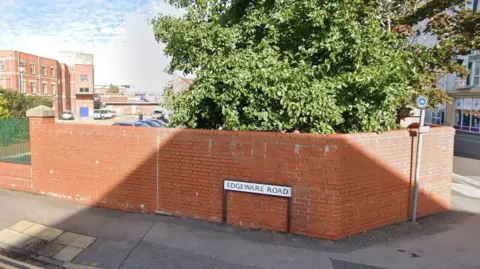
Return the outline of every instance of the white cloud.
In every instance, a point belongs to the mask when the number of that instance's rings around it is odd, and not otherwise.
[[[76,50],[94,54],[95,84],[132,84],[139,90],[157,91],[161,89],[169,79],[168,75],[163,72],[168,62],[162,50],[164,46],[155,42],[152,27],[147,23],[147,19],[154,17],[157,13],[170,14],[179,14],[180,11],[160,0],[82,0],[78,1],[64,0],[25,0],[21,1],[7,0],[0,0],[0,45],[4,49],[14,49],[53,58],[59,58],[58,51],[67,50]]]

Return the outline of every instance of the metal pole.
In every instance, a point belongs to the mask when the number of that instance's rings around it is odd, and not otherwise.
[[[20,93],[22,94],[24,93],[23,88],[23,71],[20,71],[19,69],[20,77]]]
[[[423,135],[420,131],[421,127],[425,126],[424,125],[425,119],[425,109],[423,108],[421,109],[420,110],[420,125],[418,130],[417,139],[418,140],[417,147],[416,165],[415,172],[413,201],[412,216],[412,222],[416,222],[417,214],[418,195],[419,189],[420,168],[422,153]]]

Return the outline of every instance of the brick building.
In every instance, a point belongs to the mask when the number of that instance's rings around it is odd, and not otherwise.
[[[70,110],[77,116],[87,117],[92,115],[93,111],[93,88],[94,78],[93,55],[76,52],[61,52],[61,57],[66,61],[60,61],[18,51],[10,50],[0,50],[0,87],[13,89],[26,95],[37,95],[44,96],[52,100],[58,116],[65,110]]]

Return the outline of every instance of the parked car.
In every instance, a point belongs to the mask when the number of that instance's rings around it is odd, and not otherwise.
[[[167,124],[166,123],[160,120],[154,119],[150,119],[152,120],[148,120],[151,121],[156,122],[158,124],[162,127],[163,127]]]
[[[134,126],[134,124],[130,122],[119,122],[112,124],[112,126]]]
[[[113,118],[111,110],[107,109],[95,109],[94,111],[93,118],[96,119],[108,119]]]
[[[73,113],[69,110],[67,110],[63,112],[61,116],[61,120],[74,120],[74,118]]]
[[[169,120],[162,116],[158,117],[156,117],[155,120],[158,120],[164,122],[164,124],[170,123],[169,122]]]
[[[153,110],[151,115],[152,117],[153,118],[161,116],[163,116],[164,113],[160,110]]]
[[[156,128],[161,127],[156,123],[154,123],[142,120],[139,120],[134,123],[135,126],[146,127],[151,127]]]
[[[127,126],[144,127],[153,127],[143,122],[133,122],[135,123],[129,122],[118,122],[111,125],[114,126]]]
[[[141,122],[146,124],[150,126],[151,127],[157,128],[162,127],[160,124],[152,120],[141,120],[143,121],[138,121],[136,122]]]

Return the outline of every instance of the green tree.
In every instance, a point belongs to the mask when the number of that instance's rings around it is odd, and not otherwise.
[[[378,17],[383,27],[398,33],[400,37],[406,38],[410,41],[407,46],[415,60],[412,66],[417,72],[416,76],[410,79],[410,87],[416,90],[417,95],[422,94],[428,96],[433,107],[440,103],[445,103],[451,101],[445,92],[438,87],[438,79],[450,73],[466,76],[468,71],[462,64],[461,57],[470,54],[471,50],[480,50],[480,14],[471,10],[468,6],[472,1],[456,0],[366,0],[366,6],[379,10]],[[438,43],[430,46],[423,46],[419,40],[426,36],[434,36]]]
[[[175,94],[172,87],[165,87],[163,92],[162,95],[162,100],[161,105],[162,107],[168,109],[166,110],[171,110],[173,109],[173,105],[175,98],[176,95]]]
[[[119,93],[120,91],[119,87],[115,85],[110,84],[110,86],[107,92],[108,93]]]
[[[0,119],[5,119],[9,118],[10,115],[9,112],[7,105],[7,100],[2,96],[0,96]]]
[[[28,109],[36,107],[40,105],[44,105],[52,108],[52,101],[45,97],[39,96],[26,96],[14,90],[8,89],[0,89],[0,96],[6,101],[6,105],[2,107],[5,107],[9,114],[9,118],[26,118],[26,112]]]
[[[181,94],[174,99],[172,120],[174,124],[195,128],[214,128],[216,124],[222,124],[225,129],[260,130],[278,131],[300,128],[304,131],[326,133],[384,130],[395,127],[397,111],[419,93],[428,93],[434,103],[448,101],[446,95],[436,90],[436,81],[442,73],[462,70],[451,61],[457,55],[444,48],[452,45],[452,37],[446,32],[457,27],[436,18],[445,18],[444,11],[453,5],[432,5],[432,3],[456,2],[447,0],[422,1],[408,0],[403,1],[373,0],[280,0],[235,0],[231,1],[217,0],[169,0],[171,4],[186,9],[186,14],[179,18],[160,15],[152,21],[157,41],[166,43],[165,53],[171,57],[169,72],[180,70],[187,74],[194,73],[198,76],[188,91]],[[425,32],[439,34],[439,45],[431,48],[413,42],[415,36]],[[419,32],[412,29],[425,19],[430,19],[429,26]],[[394,7],[388,5],[392,2],[409,2]],[[472,13],[461,11],[463,17],[469,17]],[[463,33],[470,30],[458,29]],[[456,20],[447,16],[452,21]]]

